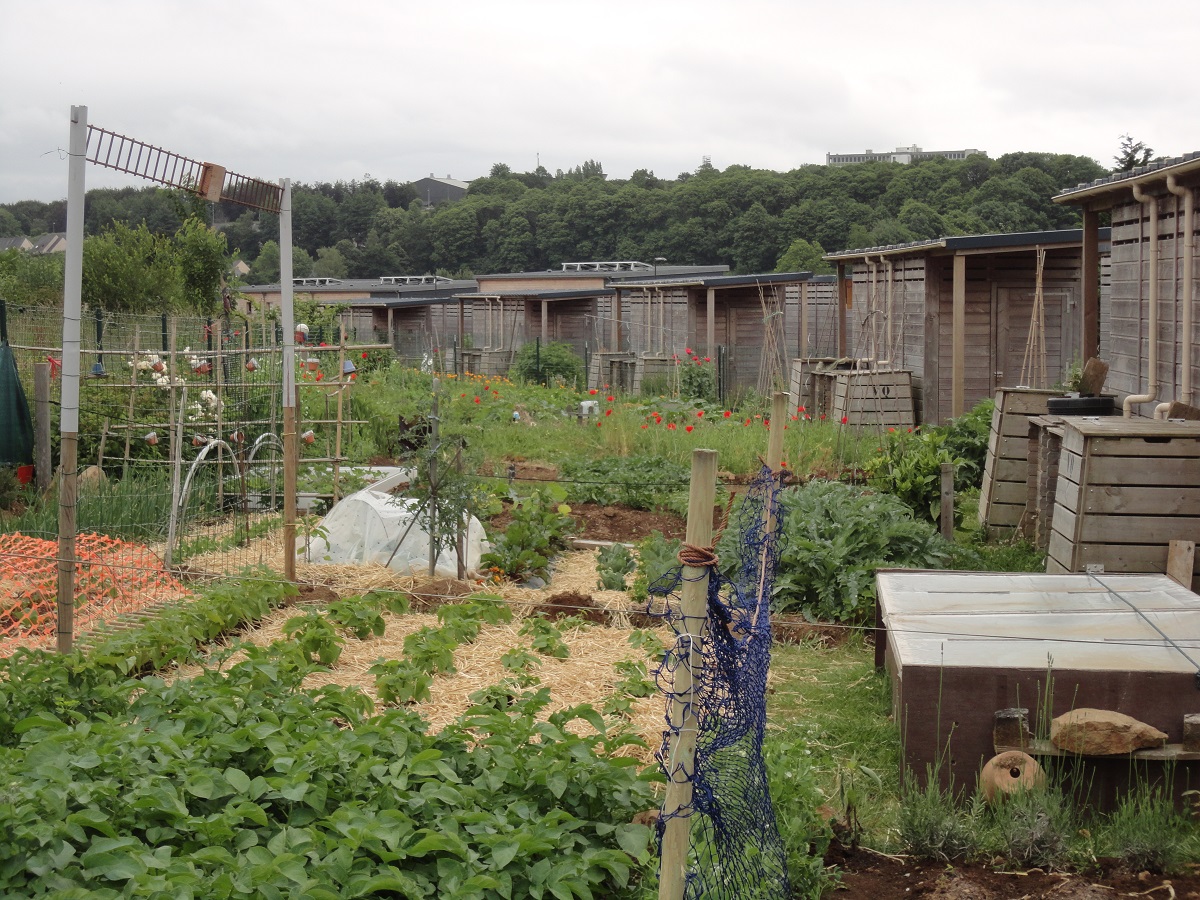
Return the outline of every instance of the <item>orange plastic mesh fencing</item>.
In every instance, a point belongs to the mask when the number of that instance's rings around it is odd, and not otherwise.
[[[76,536],[74,632],[79,635],[115,617],[183,596],[187,591],[168,573],[157,555],[143,545],[120,540],[101,534],[87,533]],[[7,656],[22,646],[50,649],[55,645],[57,620],[58,542],[15,533],[0,535],[0,656]]]

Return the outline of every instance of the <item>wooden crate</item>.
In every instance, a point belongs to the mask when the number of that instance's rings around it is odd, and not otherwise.
[[[800,357],[792,360],[790,372],[789,387],[790,402],[793,410],[803,405],[815,420],[823,410],[819,410],[815,395],[815,372],[822,371],[836,361],[831,357]]]
[[[980,524],[986,531],[1014,529],[1020,524],[1027,502],[1029,467],[1029,417],[1047,414],[1047,400],[1062,392],[1027,388],[1000,388],[996,393],[978,512]]]
[[[1060,416],[1049,415],[1029,417],[1027,497],[1021,528],[1022,535],[1044,553],[1048,550],[1057,485],[1063,430]]]
[[[1095,419],[1071,417],[1062,419],[1064,429],[1046,572],[1083,572],[1090,565],[1102,565],[1105,572],[1165,573],[1170,539],[1200,541],[1200,423],[1108,417]],[[1200,589],[1200,580],[1193,569],[1192,590]]]
[[[635,388],[636,353],[628,352],[596,352],[591,355],[588,382],[588,388],[601,389],[607,384],[625,392],[633,392]]]
[[[462,350],[462,357],[465,370],[470,373],[487,376],[496,376],[506,374],[510,368],[514,354],[513,350]]]
[[[813,373],[813,409],[829,421],[859,426],[865,425],[900,428],[912,428],[915,424],[911,373],[905,370],[881,369],[861,369],[857,370]]]

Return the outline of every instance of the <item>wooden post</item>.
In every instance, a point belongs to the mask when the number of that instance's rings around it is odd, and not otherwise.
[[[940,465],[940,532],[943,537],[950,541],[954,540],[954,506],[955,502],[954,485],[954,463],[945,462]]]
[[[693,772],[698,723],[695,707],[693,671],[701,664],[702,641],[707,629],[707,599],[709,569],[684,565],[676,653],[688,656],[679,660],[675,672],[668,720],[673,732],[668,751],[668,781],[663,808],[665,819],[660,868],[659,900],[680,900],[684,897],[691,817],[677,813],[692,806],[693,785],[689,775]],[[693,451],[686,538],[687,544],[706,548],[711,543],[717,460],[717,451],[700,449]]]
[[[39,362],[34,364],[35,424],[35,468],[37,489],[43,493],[50,488],[53,472],[51,445],[51,391],[50,366],[48,362]]]
[[[540,306],[540,337],[542,345],[549,343],[548,310],[548,301],[542,300]]]
[[[133,364],[131,368],[130,394],[127,414],[122,471],[122,479],[127,476],[130,459],[132,434],[134,422],[135,398],[138,382],[138,359],[140,339],[140,326],[135,326],[133,349]]]
[[[952,373],[951,418],[960,416],[964,413],[965,353],[966,259],[964,255],[958,254],[953,257],[952,294]]]
[[[844,359],[848,354],[846,311],[852,306],[853,288],[853,269],[848,279],[846,263],[839,263],[837,277],[837,356]]]
[[[1093,210],[1085,208],[1082,215],[1081,282],[1081,336],[1080,359],[1087,360],[1099,356],[1100,333],[1099,310],[1100,303],[1099,213]]]
[[[807,355],[808,337],[808,317],[809,283],[804,281],[801,285],[800,297],[799,330],[797,356],[802,359]],[[797,399],[800,398],[802,385],[798,385],[797,392]]]
[[[430,456],[429,469],[430,491],[428,523],[429,550],[428,559],[428,573],[431,578],[435,576],[437,556],[437,542],[436,538],[437,524],[436,508],[437,498],[437,459],[439,435],[439,401],[440,379],[434,378],[432,383],[433,395],[430,420],[431,425],[430,438]]]
[[[344,395],[351,382],[344,371],[346,359],[346,332],[343,321],[340,331],[340,337],[338,363],[338,389],[336,407],[335,439],[333,469],[333,502],[337,503],[340,498],[340,464],[342,449],[342,433],[344,402]]]
[[[706,291],[706,353],[711,357],[716,357],[715,328],[715,301],[716,289],[710,286]],[[729,344],[733,344],[737,337],[730,332],[726,339]]]
[[[223,400],[224,396],[224,355],[222,351],[224,336],[222,326],[222,320],[218,318],[213,324],[210,336],[215,340],[216,354],[213,361],[216,390],[218,401],[215,414],[215,437],[219,442],[224,440]],[[224,510],[224,452],[222,444],[217,444],[217,501],[219,510]]]

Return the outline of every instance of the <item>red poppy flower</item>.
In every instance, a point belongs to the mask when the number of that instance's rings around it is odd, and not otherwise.
[[[704,362],[711,362],[711,358],[709,357],[704,357]]]
[[[700,410],[698,411],[697,412],[697,416],[698,418],[702,418],[704,414],[704,410]]]
[[[744,426],[749,426],[751,423],[751,419],[747,418],[744,423]]]
[[[792,421],[796,421],[798,420],[798,416],[794,415],[790,417]]]
[[[323,341],[319,343],[320,348],[321,347],[326,347],[327,345],[327,343]]]
[[[363,351],[361,355],[362,360],[363,359],[367,359],[368,357],[368,353],[367,351]]]
[[[614,398],[611,394],[606,397],[606,401],[610,403],[614,402]]]
[[[702,362],[699,357],[694,357],[694,362],[698,365],[702,365]]]
[[[479,404],[481,401],[479,396],[475,396],[474,399],[474,403]]]
[[[806,411],[806,407],[802,405],[801,405],[799,406],[798,407],[798,412],[802,413]]]
[[[673,423],[668,423],[668,425],[666,426],[668,430],[676,430],[677,427],[675,423],[671,422]]]
[[[596,424],[597,429],[598,428],[602,426],[601,425],[602,423],[598,421]]]
[[[893,433],[895,432],[895,428],[893,427],[889,427],[888,430],[889,433]]]
[[[604,388],[607,389],[611,386],[610,385],[606,383],[605,385],[604,383]]]
[[[605,415],[607,416],[611,416],[613,411],[611,410],[613,409],[609,409],[605,411]]]
[[[461,398],[465,398],[467,394],[463,393],[459,395]]]
[[[844,424],[848,424],[848,417],[844,415],[841,419],[841,424],[846,425]]]
[[[685,347],[685,351],[689,356],[693,354],[693,350],[689,347]]]
[[[642,429],[646,429],[648,428],[648,424],[642,424],[641,427]]]
[[[589,392],[590,395],[595,395],[598,393],[597,389],[590,389]]]
[[[826,417],[823,413],[819,417],[820,421],[824,421]]]
[[[316,375],[316,380],[319,381],[323,379],[323,373],[319,371]]]
[[[724,414],[724,418],[730,418],[732,414],[731,411],[725,410],[723,416]]]
[[[690,425],[686,425],[685,431],[689,433],[693,431],[694,426]]]
[[[786,460],[782,460],[780,464],[781,468],[787,468],[788,464]]]

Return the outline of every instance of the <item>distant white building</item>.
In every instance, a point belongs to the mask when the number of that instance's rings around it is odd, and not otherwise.
[[[916,145],[897,147],[894,151],[878,152],[868,149],[864,152],[847,154],[826,153],[826,166],[838,166],[869,162],[891,162],[907,164],[923,158],[940,157],[955,160],[964,159],[971,155],[987,156],[986,152],[978,149],[972,149],[927,151]]]

